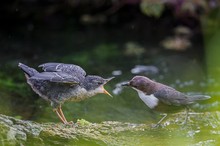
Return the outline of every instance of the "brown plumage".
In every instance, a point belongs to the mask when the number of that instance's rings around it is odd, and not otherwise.
[[[146,77],[142,76],[135,76],[128,82],[122,85],[125,86],[129,86],[136,90],[137,91],[139,96],[144,103],[151,109],[166,113],[167,112],[173,110],[169,110],[173,107],[176,107],[177,110],[179,106],[181,108],[185,107],[186,109],[186,117],[184,123],[188,122],[187,121],[188,115],[188,105],[192,104],[200,100],[205,100],[210,98],[210,96],[204,95],[187,95],[178,91],[173,88],[163,84],[153,81]],[[159,125],[166,116],[165,116],[156,124]]]

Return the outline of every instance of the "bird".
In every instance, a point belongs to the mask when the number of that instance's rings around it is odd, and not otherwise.
[[[162,121],[167,117],[167,113],[173,112],[177,109],[182,109],[184,106],[186,110],[186,115],[185,119],[183,123],[185,125],[187,122],[189,109],[189,105],[201,100],[205,100],[211,98],[210,96],[206,95],[187,95],[171,87],[158,82],[152,80],[147,77],[143,76],[135,76],[129,81],[121,84],[121,86],[126,86],[131,87],[135,90],[137,91],[138,95],[143,102],[151,109],[158,112],[158,111],[163,113],[165,115],[156,123],[155,127],[159,126]]]
[[[112,97],[112,96],[104,87],[105,84],[110,81],[113,77],[106,79],[96,75],[87,75],[85,71],[80,66],[72,64],[59,63],[53,62],[48,62],[50,63],[45,63],[38,66],[38,67],[42,68],[43,72],[39,72],[35,69],[30,67],[22,63],[19,63],[18,66],[24,73],[26,77],[27,82],[36,93],[45,100],[50,102],[54,112],[55,112],[63,124],[69,124],[73,123],[72,121],[68,122],[65,117],[61,108],[62,104],[66,101],[71,101],[76,102],[84,100],[97,94],[102,93],[106,94]]]

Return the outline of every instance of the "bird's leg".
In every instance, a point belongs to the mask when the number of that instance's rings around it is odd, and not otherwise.
[[[65,117],[62,110],[61,105],[60,105],[57,110],[59,114],[61,117],[65,122],[64,124],[71,124],[69,125],[74,124],[73,121],[68,122]]]
[[[161,115],[165,115],[157,122],[157,124],[152,127],[158,127],[163,120],[167,117],[167,114],[165,113]]]
[[[72,121],[68,122],[67,121],[64,115],[62,110],[61,105],[58,107],[58,111],[60,115],[63,119],[63,121],[64,119],[66,123],[69,124],[73,124],[73,122]]]
[[[67,124],[67,121],[64,120],[60,114],[58,110],[59,109],[54,109],[54,110],[56,113],[58,117],[59,117],[63,124]]]
[[[183,123],[183,125],[186,125],[188,120],[189,107],[187,105],[185,109],[186,111],[186,115],[185,119]]]
[[[64,115],[62,110],[61,105],[58,107],[58,111],[63,120],[67,122],[67,121]]]

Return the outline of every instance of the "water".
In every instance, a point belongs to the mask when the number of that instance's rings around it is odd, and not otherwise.
[[[90,31],[85,38],[82,33],[76,31],[76,34],[71,33],[58,32],[51,36],[51,32],[38,32],[34,35],[36,39],[21,39],[17,38],[7,40],[8,47],[21,50],[13,54],[13,49],[9,50],[8,58],[4,57],[7,53],[1,55],[1,62],[2,60],[0,75],[1,79],[0,108],[1,113],[22,119],[35,121],[40,123],[53,122],[57,123],[60,122],[56,115],[52,110],[49,104],[35,94],[26,83],[24,75],[17,67],[17,62],[22,62],[34,67],[44,62],[54,61],[70,63],[75,63],[82,66],[86,70],[88,74],[97,74],[107,78],[113,76],[117,77],[106,85],[106,89],[113,95],[113,98],[101,94],[84,101],[77,103],[69,102],[64,104],[62,107],[67,119],[75,122],[79,119],[84,119],[90,122],[116,121],[150,125],[157,122],[162,117],[157,113],[152,112],[139,98],[136,92],[131,89],[121,89],[116,85],[129,80],[135,75],[143,75],[173,87],[187,94],[205,94],[213,96],[210,100],[204,101],[199,104],[194,105],[192,113],[201,112],[199,113],[211,112],[215,112],[219,110],[219,100],[220,95],[219,91],[220,87],[217,76],[212,76],[212,74],[206,74],[205,59],[196,55],[195,50],[188,51],[184,53],[165,51],[158,48],[154,48],[157,44],[134,43],[125,41],[133,38],[128,36],[118,42],[116,38],[121,38],[121,34],[117,34],[119,30],[112,31],[114,38],[103,33],[102,30],[98,30],[97,36],[98,40],[94,38]],[[188,126],[184,128],[172,123],[173,118],[172,116],[165,121],[165,127],[161,127],[153,129],[134,132],[126,131],[111,137],[114,142],[119,142],[111,145],[117,145],[120,143],[124,145],[188,145],[192,146],[209,145],[219,145],[219,123],[213,119],[209,122],[196,122],[202,119],[194,117]],[[99,144],[93,141],[85,141],[80,139],[76,142],[69,142],[68,145],[76,144],[81,145],[87,144],[92,145],[103,145],[103,143]],[[74,40],[78,35],[81,38],[75,42],[67,44],[70,40]],[[72,50],[72,46],[80,49]],[[35,48],[34,53],[30,48]],[[28,41],[29,45],[25,46],[23,44],[27,44]],[[44,49],[46,48],[55,48],[53,49]],[[64,48],[63,50],[58,48]],[[208,125],[203,123],[209,123]]]

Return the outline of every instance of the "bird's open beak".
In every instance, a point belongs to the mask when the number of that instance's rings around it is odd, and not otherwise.
[[[105,84],[111,80],[115,78],[116,77],[111,77],[107,79],[105,79],[105,83],[103,84]]]
[[[109,95],[110,97],[114,97],[105,89],[104,90],[104,86],[102,86],[103,90],[103,93]]]
[[[103,85],[102,87],[103,89],[103,93],[109,95],[111,97],[113,97],[104,87]],[[114,78],[115,77],[110,77],[112,78],[105,79],[105,83],[103,84],[105,84]]]

